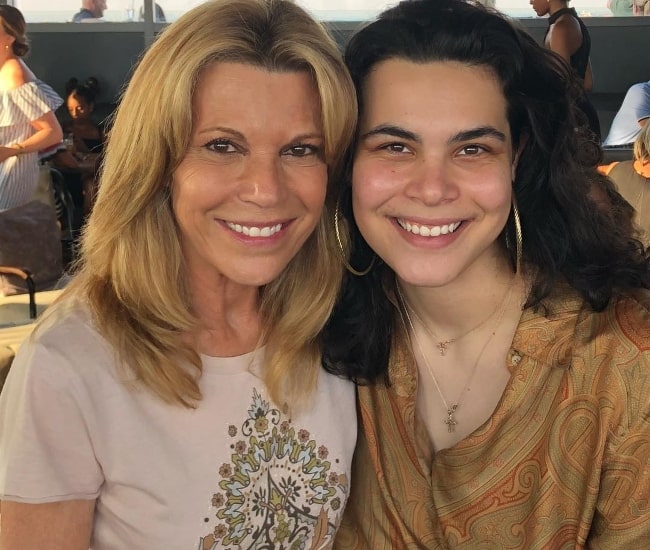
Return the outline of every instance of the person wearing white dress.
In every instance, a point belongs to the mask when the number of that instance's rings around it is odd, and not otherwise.
[[[0,211],[23,205],[29,201],[37,187],[39,170],[38,165],[38,152],[58,143],[62,140],[62,130],[53,112],[64,102],[50,86],[39,80],[21,59],[29,50],[25,33],[26,24],[23,16],[19,10],[9,5],[0,5]]]

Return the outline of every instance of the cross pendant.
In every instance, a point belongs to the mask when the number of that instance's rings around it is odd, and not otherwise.
[[[446,354],[447,349],[449,345],[452,341],[450,340],[446,340],[448,341],[442,341],[437,343],[437,346],[440,352],[440,355],[443,356]]]
[[[455,431],[455,426],[457,422],[454,415],[458,407],[458,403],[447,410],[448,417],[443,421],[448,427],[448,432],[451,433]]]

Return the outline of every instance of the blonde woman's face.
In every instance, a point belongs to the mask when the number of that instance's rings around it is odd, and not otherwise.
[[[298,252],[318,223],[325,199],[327,183],[327,167],[323,159],[324,139],[321,123],[319,96],[310,75],[302,72],[272,72],[248,65],[235,63],[216,63],[203,70],[193,101],[194,120],[189,149],[174,174],[172,192],[173,209],[180,229],[182,246],[191,284],[225,279],[243,285],[261,286],[276,278]]]

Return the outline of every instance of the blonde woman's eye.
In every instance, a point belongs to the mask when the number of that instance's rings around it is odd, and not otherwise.
[[[205,145],[205,148],[213,152],[221,154],[230,154],[235,153],[240,151],[232,142],[228,140],[219,139],[211,141]]]
[[[304,157],[314,155],[318,155],[321,149],[317,146],[309,144],[298,144],[292,146],[285,150],[284,154],[299,157]]]

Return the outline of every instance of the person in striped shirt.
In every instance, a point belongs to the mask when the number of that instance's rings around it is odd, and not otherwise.
[[[62,140],[62,130],[54,114],[55,110],[62,104],[62,100],[51,87],[38,79],[22,60],[29,48],[25,32],[26,26],[24,18],[19,10],[9,5],[0,5],[0,103],[3,107],[0,111],[0,211],[23,205],[30,200],[37,186],[39,173],[38,162],[38,152],[54,145]]]

